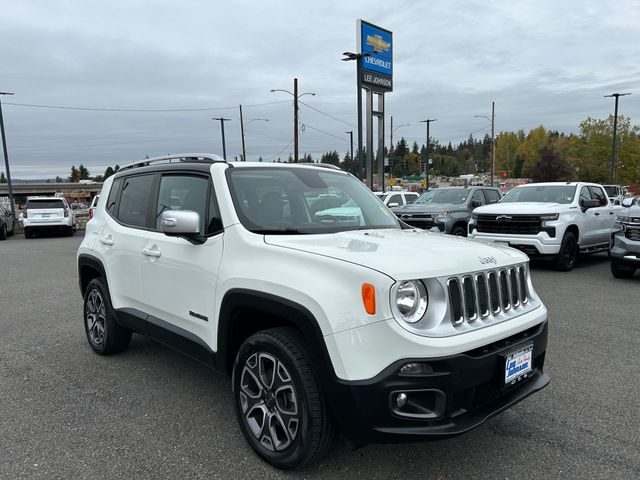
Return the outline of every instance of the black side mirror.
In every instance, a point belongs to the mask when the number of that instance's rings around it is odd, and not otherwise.
[[[599,200],[595,199],[581,199],[580,201],[580,205],[582,209],[583,212],[591,208],[599,207],[601,205],[600,204]]]
[[[481,206],[481,202],[477,200],[472,200],[471,202],[471,206],[472,208],[476,208]]]

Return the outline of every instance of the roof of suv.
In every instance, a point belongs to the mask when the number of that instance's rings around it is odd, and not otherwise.
[[[213,154],[199,153],[188,153],[146,159],[128,164],[120,168],[114,176],[116,178],[135,173],[139,173],[180,170],[184,170],[208,172],[212,164],[219,163],[223,163],[233,168],[245,168],[249,167],[270,168],[314,168],[330,169],[343,172],[343,170],[336,166],[331,164],[299,163],[248,162],[227,162],[223,158]]]

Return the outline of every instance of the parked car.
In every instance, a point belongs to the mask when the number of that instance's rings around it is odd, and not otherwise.
[[[621,207],[611,205],[602,186],[594,183],[576,182],[551,182],[520,185],[511,190],[498,204],[475,208],[469,229],[471,238],[496,241],[518,248],[531,256],[549,256],[553,258],[558,269],[567,271],[573,268],[579,253],[592,253],[608,250],[615,214]]]
[[[468,188],[456,187],[450,188],[441,188],[424,193],[413,204],[402,207],[392,209],[395,215],[408,225],[424,229],[433,229],[437,231],[458,236],[467,236],[468,224],[474,208],[498,202],[502,196],[497,188],[485,187],[472,187]]]
[[[39,233],[45,231],[59,231],[71,236],[74,234],[76,227],[76,221],[74,212],[70,207],[66,199],[62,197],[29,197],[23,209],[23,216],[22,221],[25,238],[32,238],[35,233]]]
[[[385,192],[374,192],[377,197],[382,201],[384,205],[388,206],[389,208],[396,207],[400,207],[405,205],[409,205],[416,201],[419,198],[420,194],[416,192],[404,191],[389,191]]]
[[[11,209],[4,205],[5,204],[0,204],[0,240],[6,240],[10,236],[14,234],[15,230],[15,221],[12,214]]]
[[[603,185],[609,199],[610,203],[616,205],[620,205],[623,198],[626,192],[624,187],[620,185]]]
[[[92,217],[93,219],[94,211],[98,203],[100,196],[101,195],[95,195],[92,200],[89,209],[89,216],[90,220]]]
[[[187,354],[231,378],[233,404],[242,434],[257,454],[272,465],[282,469],[300,468],[325,453],[338,429],[360,446],[370,442],[445,438],[471,430],[490,417],[545,387],[550,379],[543,371],[547,339],[547,311],[531,284],[527,256],[513,249],[405,228],[356,177],[328,165],[239,162],[232,165],[212,154],[186,154],[145,160],[123,167],[104,182],[101,197],[77,254],[79,283],[84,300],[84,328],[88,343],[97,354],[106,355],[126,350],[133,332],[139,332]],[[314,203],[328,193],[356,203],[363,221],[313,211]]]
[[[636,203],[635,204],[619,212],[614,223],[614,233],[612,237],[612,242],[610,256],[610,266],[613,276],[617,278],[631,278],[640,267],[640,205]]]

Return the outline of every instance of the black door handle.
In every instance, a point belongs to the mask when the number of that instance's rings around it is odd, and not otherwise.
[[[595,215],[598,216],[601,214],[599,212],[595,212]]]

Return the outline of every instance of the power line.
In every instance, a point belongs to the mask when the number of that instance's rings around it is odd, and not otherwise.
[[[350,123],[332,115],[322,111],[321,110],[317,108],[307,104],[301,101],[299,101],[299,103],[310,109],[315,111],[325,116],[334,120],[342,123],[351,127],[356,128],[355,124]]]
[[[284,148],[274,155],[267,160],[267,161],[271,161],[273,160],[282,153],[292,144],[294,140],[292,139]]]
[[[318,132],[335,138],[344,142],[349,143],[346,139],[317,128],[312,126],[307,123],[302,123],[303,127],[309,128]]]
[[[5,102],[5,105],[9,105],[23,107],[66,110],[94,111],[105,112],[118,112],[139,113],[143,112],[152,113],[189,112],[214,111],[234,109],[238,108],[236,106],[224,107],[197,108],[189,109],[145,109],[123,108],[110,108],[88,107],[65,106],[37,104],[15,103],[11,103]],[[287,100],[282,101],[277,101],[261,103],[249,105],[243,105],[243,107],[248,108],[264,106],[290,102]]]

